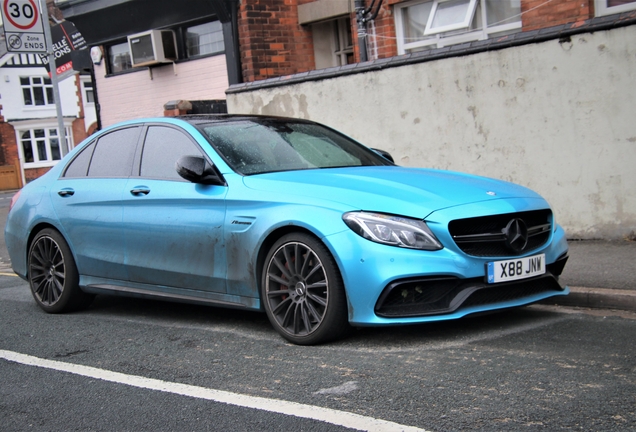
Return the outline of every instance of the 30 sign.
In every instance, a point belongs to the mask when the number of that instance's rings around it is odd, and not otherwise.
[[[1,10],[8,52],[21,52],[38,53],[47,52],[46,47],[43,24],[39,10],[38,0],[2,0],[2,5]]]

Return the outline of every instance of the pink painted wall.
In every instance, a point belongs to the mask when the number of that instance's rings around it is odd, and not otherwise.
[[[143,68],[138,71],[114,76],[106,77],[105,61],[95,66],[96,84],[101,110],[102,126],[106,127],[120,121],[142,117],[163,116],[163,104],[173,100],[199,100],[226,99],[225,91],[229,87],[225,55],[220,55],[176,64],[174,69],[172,63],[152,68],[150,73],[148,69]]]

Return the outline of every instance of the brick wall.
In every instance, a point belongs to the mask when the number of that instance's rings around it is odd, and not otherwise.
[[[0,115],[0,165],[12,165],[19,160],[18,148],[17,146],[15,130],[13,126],[5,122],[4,116]],[[3,108],[0,104],[0,110]]]
[[[78,118],[73,121],[72,125],[73,143],[78,144],[82,141],[88,136],[87,131],[86,125],[84,120],[85,116],[83,102],[83,97],[81,89],[81,82],[79,74],[75,75],[75,79],[76,95],[78,103]]]
[[[376,34],[380,37],[376,37],[377,53],[379,59],[395,56],[397,55],[397,48],[395,26],[395,22],[392,5],[399,2],[395,0],[386,0],[382,2],[382,6],[375,20],[374,21]],[[369,0],[365,0],[366,7],[369,7],[371,3]],[[370,56],[368,57],[371,59],[374,57]],[[375,6],[373,7],[377,7],[377,1]],[[353,19],[355,24],[355,16]]]
[[[299,26],[297,9],[298,5],[309,3],[317,0],[243,0],[240,5],[239,34],[243,78],[247,82],[294,74],[315,69],[315,64],[311,26]],[[523,32],[585,20],[594,17],[594,0],[521,0]],[[375,52],[379,59],[397,56],[395,20],[393,6],[408,0],[383,0],[380,11],[374,21],[376,38],[369,36],[370,60],[375,59]],[[356,15],[352,12],[351,17],[355,62],[360,61],[357,33]],[[368,8],[373,0],[365,0],[365,4]],[[371,51],[374,46],[376,51]]]
[[[240,6],[239,35],[243,77],[246,82],[254,81],[312,70],[315,64],[311,31],[307,28],[298,25],[298,0],[243,0]]]
[[[1,122],[0,125],[0,165],[13,165],[19,158],[14,127],[7,123]]]
[[[548,4],[545,0],[521,0],[522,18],[522,27],[523,31],[529,31],[593,18],[594,14],[593,4],[595,0],[554,0]]]
[[[25,180],[27,183],[40,177],[46,173],[52,168],[50,167],[44,167],[40,168],[34,168],[24,169],[24,172]]]
[[[85,125],[84,118],[78,118],[73,121],[72,126],[72,130],[73,138],[72,142],[76,145],[80,143],[88,136]]]

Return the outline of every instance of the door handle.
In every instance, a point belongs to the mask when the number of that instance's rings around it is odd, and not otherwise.
[[[58,195],[62,197],[66,197],[74,195],[75,191],[73,189],[67,188],[59,191],[58,190]]]
[[[131,194],[136,196],[147,195],[150,193],[150,189],[146,188],[148,187],[141,186],[140,186],[133,188],[130,192]]]

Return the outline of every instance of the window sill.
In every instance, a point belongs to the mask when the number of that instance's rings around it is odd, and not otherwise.
[[[192,56],[187,58],[177,60],[175,63],[179,64],[185,62],[198,60],[217,56],[226,54],[225,53],[225,51],[221,51],[213,53],[200,55],[196,56]]]
[[[148,67],[141,67],[139,68],[132,68],[118,72],[114,73],[108,73],[104,76],[107,78],[115,77],[143,71],[148,69]]]
[[[23,111],[32,111],[49,110],[54,111],[56,108],[55,104],[47,104],[45,105],[24,105],[23,107]]]

